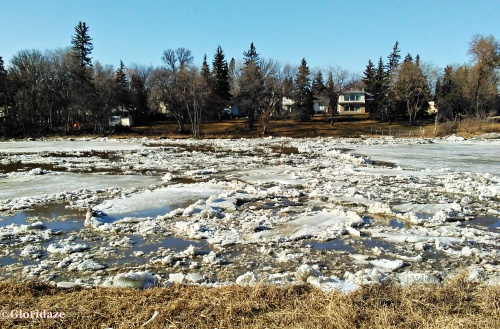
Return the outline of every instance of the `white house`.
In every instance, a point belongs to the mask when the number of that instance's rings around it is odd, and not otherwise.
[[[285,113],[291,113],[293,110],[293,106],[295,102],[291,99],[286,97],[283,97],[282,100],[282,111]]]
[[[133,126],[133,119],[130,117],[126,117],[119,115],[113,115],[115,116],[110,116],[108,119],[108,123],[110,127],[114,127],[118,126],[129,127]]]
[[[317,97],[319,98],[314,97],[314,113],[317,114],[327,113],[328,111],[328,107],[329,101],[327,98],[323,97]]]

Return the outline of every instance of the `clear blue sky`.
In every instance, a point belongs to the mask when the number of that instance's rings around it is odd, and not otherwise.
[[[381,55],[385,61],[395,42],[399,41],[402,58],[409,52],[414,56],[418,53],[423,61],[430,61],[442,68],[449,64],[466,63],[468,44],[474,34],[492,35],[500,40],[500,0],[467,1],[463,0],[360,0],[356,1],[318,0],[287,1],[259,0],[248,1],[186,0],[177,1],[169,0],[96,0],[0,0],[0,54],[7,64],[15,53],[24,49],[54,49],[69,46],[75,25],[80,21],[87,22],[94,45],[93,60],[117,67],[121,58],[127,66],[132,63],[157,66],[162,64],[161,57],[165,49],[183,47],[191,50],[198,66],[206,53],[210,63],[218,45],[222,47],[228,61],[233,57],[240,60],[252,41],[262,57],[276,59],[283,63],[298,65],[304,56],[311,68],[336,65],[353,72],[363,73],[369,58],[376,63]]]

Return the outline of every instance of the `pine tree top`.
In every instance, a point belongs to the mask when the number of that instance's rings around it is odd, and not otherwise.
[[[75,34],[72,38],[71,44],[73,45],[72,49],[75,55],[78,59],[81,67],[92,66],[92,59],[90,55],[93,49],[92,38],[88,35],[89,29],[85,22],[79,22],[79,24],[75,26]]]
[[[249,50],[243,53],[245,61],[245,64],[249,64],[247,63],[252,62],[255,64],[259,61],[259,55],[256,51],[256,49],[253,43],[254,42],[252,42]]]

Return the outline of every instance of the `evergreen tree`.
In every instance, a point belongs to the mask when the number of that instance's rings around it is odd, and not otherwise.
[[[90,55],[93,49],[92,38],[88,35],[89,29],[85,22],[80,22],[75,28],[75,34],[72,38],[71,45],[72,43],[72,49],[76,58],[78,59],[78,64],[82,67],[92,66],[92,59]]]
[[[399,42],[397,41],[396,41],[392,52],[388,57],[387,71],[390,74],[396,70],[399,66],[399,61],[401,57],[399,54],[400,52],[399,46]]]
[[[202,113],[209,113],[211,108],[213,108],[213,100],[212,87],[213,83],[209,65],[208,66],[207,57],[205,53],[200,73],[201,79],[203,97],[203,101],[201,105],[202,109],[201,108]]]
[[[95,93],[95,87],[92,82],[91,71],[92,62],[90,56],[93,49],[92,40],[88,34],[89,28],[85,22],[80,22],[75,28],[75,33],[71,41],[72,46],[71,50],[73,61],[71,69],[71,73],[72,77],[70,85],[70,93],[71,105],[68,110],[67,119],[67,128],[72,121],[86,121],[89,113],[98,111],[96,104],[88,101],[96,98],[91,96]],[[98,115],[94,113],[94,118]]]
[[[230,89],[231,95],[235,95],[236,93],[236,82],[237,78],[236,63],[234,58],[231,58],[228,68],[229,77]]]
[[[258,63],[259,59],[259,55],[256,51],[256,49],[253,43],[254,42],[252,42],[249,50],[243,53],[245,62],[245,65],[247,65],[251,62],[256,65]]]
[[[312,82],[311,91],[313,96],[316,97],[321,97],[324,95],[325,89],[323,75],[320,69],[316,73]]]
[[[114,88],[115,92],[114,91],[116,103],[121,112],[122,115],[130,109],[130,96],[129,83],[125,73],[125,68],[124,64],[122,60],[120,60],[120,65],[115,74],[115,78],[114,82],[115,82]]]
[[[451,66],[447,66],[444,70],[443,80],[436,86],[435,104],[438,109],[438,119],[451,120],[456,120],[461,115],[465,114],[466,110],[471,106],[470,99],[465,98],[465,91],[461,87],[459,81],[457,81],[457,74]]]
[[[397,80],[398,75],[399,61],[401,57],[400,54],[399,44],[396,40],[396,42],[391,53],[388,57],[388,62],[386,72],[388,85],[387,96],[386,101],[387,99],[386,105],[382,119],[383,120],[387,119],[390,122],[396,119],[398,111],[400,105],[396,100],[394,87]]]
[[[366,91],[369,92],[373,92],[374,87],[375,83],[375,76],[376,72],[375,67],[372,61],[370,60],[369,60],[365,70],[363,73],[364,73],[364,75],[362,79],[363,85]]]
[[[296,88],[294,92],[294,106],[296,114],[298,120],[304,121],[309,119],[313,110],[313,96],[311,91],[310,80],[310,71],[305,58],[303,58],[299,67],[295,82]]]
[[[373,95],[373,100],[371,106],[371,113],[373,112],[373,116],[378,119],[382,121],[386,120],[388,116],[387,109],[387,101],[389,84],[388,79],[388,75],[386,71],[382,58],[380,56],[375,75],[375,84],[373,89],[371,92]]]
[[[4,62],[1,56],[0,57],[0,107],[5,107],[7,104],[7,71],[6,71],[4,66]]]
[[[259,109],[259,102],[263,88],[263,79],[259,64],[259,55],[256,50],[252,41],[249,50],[243,53],[245,62],[240,79],[239,87],[239,91],[237,99],[237,103],[240,114],[248,115],[248,128],[253,129],[254,125],[255,116]]]
[[[219,46],[216,51],[212,64],[212,92],[214,109],[217,114],[221,115],[224,108],[228,106],[231,99],[230,89],[229,72],[229,68],[221,47]]]

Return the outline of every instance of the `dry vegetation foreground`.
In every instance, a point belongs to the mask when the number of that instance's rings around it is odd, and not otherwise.
[[[271,119],[266,135],[262,134],[258,119],[253,130],[247,127],[247,119],[242,118],[236,119],[227,119],[222,121],[202,124],[201,131],[201,138],[252,138],[268,136],[281,137],[358,137],[362,136],[375,137],[390,135],[396,137],[432,137],[456,134],[466,138],[479,134],[495,132],[500,132],[500,123],[490,120],[465,119],[457,122],[453,121],[436,125],[430,120],[417,125],[410,126],[405,122],[383,123],[370,119],[368,115],[355,115],[336,117],[334,125],[330,124],[329,118],[316,114],[308,121],[300,122],[289,119]],[[177,132],[178,124],[170,120],[170,122],[156,122],[148,127],[133,127],[130,134],[134,134],[170,138],[182,138],[191,137],[190,134],[179,135]]]
[[[401,287],[389,286],[366,286],[347,295],[336,292],[325,293],[308,285],[292,285],[284,287],[268,286],[245,287],[236,285],[216,288],[197,286],[174,285],[143,290],[103,288],[75,288],[63,290],[41,283],[17,283],[12,280],[0,282],[1,328],[17,327],[22,328],[153,328],[500,328],[500,287],[472,283],[460,276],[443,286],[427,285]],[[35,318],[37,310],[40,315],[44,312],[64,312],[64,319]],[[11,318],[9,314],[18,315],[21,311],[35,314],[32,318]]]

